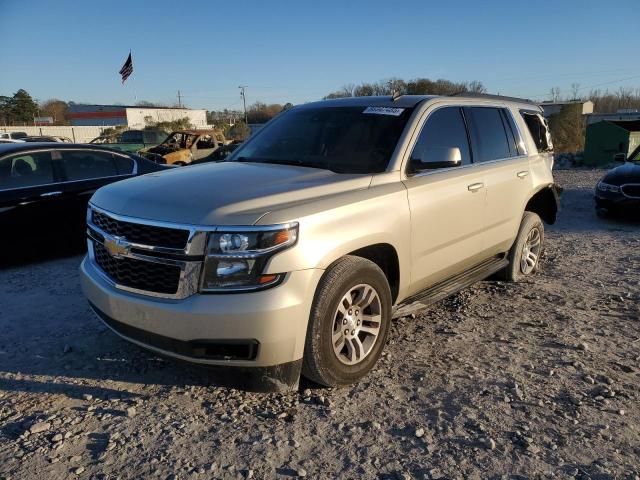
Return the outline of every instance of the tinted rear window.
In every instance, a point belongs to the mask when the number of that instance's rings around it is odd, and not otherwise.
[[[117,172],[112,153],[81,150],[60,150],[62,157],[61,162],[68,181],[74,181],[108,177],[115,176]]]

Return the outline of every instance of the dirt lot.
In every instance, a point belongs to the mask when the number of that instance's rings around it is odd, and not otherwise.
[[[364,382],[351,388],[329,390],[303,384],[298,393],[286,395],[253,394],[209,385],[203,372],[157,358],[117,338],[94,318],[78,290],[78,256],[0,272],[0,478],[56,479],[61,478],[288,478],[515,478],[640,479],[640,222],[599,220],[593,212],[591,192],[602,171],[559,171],[555,176],[565,190],[559,223],[547,229],[547,247],[541,274],[522,284],[485,281],[416,315],[395,320],[384,358]]]

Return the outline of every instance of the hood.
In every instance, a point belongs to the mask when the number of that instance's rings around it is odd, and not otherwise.
[[[368,174],[340,174],[325,170],[296,166],[230,162],[224,162],[175,168],[169,171],[153,173],[114,183],[101,188],[93,195],[91,202],[101,208],[117,214],[146,219],[198,225],[252,225],[264,214],[279,208],[343,192],[368,188],[372,176]]]
[[[640,183],[640,165],[631,162],[627,162],[609,171],[608,171],[602,179],[606,183],[618,186],[628,183]]]

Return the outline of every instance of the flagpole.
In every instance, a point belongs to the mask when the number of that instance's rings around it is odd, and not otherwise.
[[[136,83],[134,79],[134,82],[132,82],[132,88],[134,96],[134,104],[137,103],[137,94],[135,84]],[[130,51],[129,56],[130,54],[130,57],[132,52],[130,48]],[[131,75],[133,78],[133,72],[134,74],[133,70]]]

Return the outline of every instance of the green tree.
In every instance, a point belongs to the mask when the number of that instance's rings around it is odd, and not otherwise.
[[[187,130],[192,128],[192,125],[188,117],[186,117],[176,120],[170,121],[156,122],[151,119],[151,117],[145,117],[145,122],[146,124],[145,129],[148,130],[157,130],[155,129],[163,130],[169,133],[173,131],[180,130]]]
[[[549,127],[554,146],[554,151],[558,153],[583,151],[584,146],[586,125],[582,112],[582,104],[573,104],[563,105],[559,113],[549,116]]]
[[[11,123],[32,123],[35,116],[37,116],[38,110],[38,105],[25,89],[20,89],[13,95],[10,104]]]
[[[247,124],[243,122],[238,122],[230,128],[226,134],[227,138],[234,140],[244,141],[251,135],[251,131]]]

